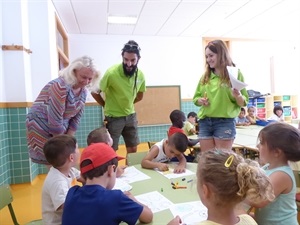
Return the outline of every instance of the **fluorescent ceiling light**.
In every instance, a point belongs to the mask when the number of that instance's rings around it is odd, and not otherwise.
[[[108,16],[108,23],[111,24],[136,24],[137,20],[137,17],[131,16]]]

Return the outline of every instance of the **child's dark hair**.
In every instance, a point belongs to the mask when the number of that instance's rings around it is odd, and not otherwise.
[[[70,135],[64,134],[63,135],[59,135],[51,138],[46,142],[43,148],[44,153],[47,161],[55,168],[57,168],[63,166],[67,160],[70,155],[70,154],[75,153],[77,143],[76,138]]]
[[[115,165],[115,171],[118,165],[118,160],[117,158],[113,158],[113,159],[107,162],[102,165],[91,170],[85,173],[82,173],[81,175],[84,179],[88,179],[87,178],[91,180],[94,178],[102,176],[107,170],[108,172],[108,167],[111,165]],[[91,160],[87,159],[83,161],[82,161],[80,165],[80,167],[84,167],[90,164],[92,164]]]
[[[174,146],[176,149],[177,150],[183,153],[184,152],[185,152],[188,146],[188,140],[186,135],[182,133],[178,132],[177,132],[173,134],[168,138],[168,145]]]
[[[273,112],[276,116],[277,115],[276,112],[277,110],[281,110],[283,113],[283,109],[282,106],[278,105],[276,105],[275,107],[274,105]]]
[[[246,112],[245,108],[241,107],[241,112],[247,113]]]
[[[186,121],[185,114],[181,111],[177,109],[172,111],[169,117],[171,121],[172,125],[178,128],[182,128],[184,124],[185,119]]]
[[[202,185],[204,184],[210,188],[214,193],[214,199],[215,203],[219,207],[234,206],[245,199],[255,203],[268,200],[271,201],[275,198],[272,185],[268,177],[260,167],[258,162],[249,159],[245,159],[232,151],[222,150],[208,150],[200,153],[197,172],[198,185]]]
[[[107,131],[106,127],[101,127],[93,130],[88,134],[87,141],[87,145],[89,145],[93,143],[99,143],[103,142],[104,143],[108,143],[109,141],[108,131]]]
[[[191,117],[195,117],[196,119],[197,115],[195,112],[189,112],[187,116],[187,118]]]
[[[276,150],[280,149],[284,154],[287,160],[292,161],[299,161],[300,159],[300,130],[288,124],[279,122],[273,122],[275,123],[271,123],[262,129],[259,133],[258,138],[260,143],[263,144],[267,143],[266,144],[269,150]]]

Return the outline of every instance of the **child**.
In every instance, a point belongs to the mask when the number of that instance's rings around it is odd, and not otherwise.
[[[275,107],[274,105],[273,111],[273,115],[269,118],[267,119],[269,120],[273,120],[281,122],[284,122],[284,118],[283,109],[280,105],[276,105]]]
[[[109,145],[110,146],[112,146],[113,142],[113,141],[110,134],[106,128],[107,127],[101,127],[93,130],[88,134],[87,140],[87,144],[89,145],[93,143],[105,143]],[[126,166],[118,166],[117,169],[117,177],[120,177],[124,172],[124,168],[125,170]]]
[[[248,115],[246,117],[248,121],[252,124],[256,124],[256,121],[259,120],[265,121],[267,120],[256,115],[255,114],[255,107],[253,106],[249,106],[247,110]]]
[[[196,118],[197,120],[197,114],[195,112],[192,112],[188,113],[187,117],[187,121],[185,121],[184,126],[183,128],[184,132],[187,136],[196,134],[197,132],[195,128]]]
[[[176,156],[179,162],[177,166],[174,170],[174,173],[180,173],[185,171],[186,164],[186,160],[183,154],[186,150],[188,145],[188,140],[185,134],[177,132],[172,135],[167,139],[163,139],[163,140],[153,145],[150,149],[148,153],[144,158],[141,163],[141,166],[148,169],[153,168],[157,168],[161,171],[166,171],[169,169],[167,164],[165,163],[169,161],[172,158]]]
[[[202,202],[208,209],[208,215],[207,220],[196,224],[201,225],[235,225],[258,225],[251,216],[247,214],[237,215],[235,211],[236,206],[244,200],[247,199],[256,202],[263,200],[271,200],[274,198],[273,189],[269,179],[256,161],[245,159],[231,151],[221,150],[208,150],[201,153],[199,160],[197,172],[197,187],[198,193]],[[171,221],[168,225],[177,225],[181,223],[180,218],[177,217]]]
[[[117,225],[123,221],[130,225],[135,225],[138,219],[143,223],[149,223],[152,221],[153,215],[152,211],[146,206],[138,202],[130,192],[126,192],[126,194],[119,190],[111,190],[115,184],[116,176],[116,168],[120,159],[124,159],[123,157],[119,157],[111,147],[104,143],[96,143],[90,145],[84,149],[81,156],[80,165],[81,174],[86,179],[86,183],[83,187],[75,186],[70,189],[66,198],[64,211],[62,218],[62,225],[81,225],[86,224],[90,225],[97,224]]]
[[[183,133],[184,134],[183,128],[185,120],[186,120],[185,115],[182,111],[178,110],[173,110],[170,115],[170,118],[172,125],[169,129],[168,133],[168,137],[169,137],[173,134],[177,132]],[[199,142],[199,139],[188,139],[188,145],[189,147],[193,147],[195,145]]]
[[[245,109],[243,108],[241,108],[241,110],[238,116],[238,117],[235,118],[236,126],[249,126],[251,124],[248,120],[245,115],[246,113]]]
[[[44,146],[43,149],[46,159],[52,166],[49,171],[44,182],[42,190],[42,216],[43,224],[48,225],[57,225],[61,224],[62,213],[64,206],[65,199],[68,191],[70,187],[76,183],[76,179],[81,182],[85,181],[80,177],[80,171],[73,167],[78,164],[79,155],[79,151],[77,145],[76,139],[72,136],[68,135],[60,135],[52,138],[47,141]]]
[[[288,161],[300,161],[300,133],[298,129],[288,124],[282,123],[271,123],[261,130],[258,136],[259,142],[258,147],[260,154],[260,160],[264,163],[268,163],[265,165],[266,173],[270,178],[270,179],[273,186],[276,199],[272,202],[266,201],[259,204],[250,204],[255,207],[256,207],[255,218],[258,224],[269,225],[288,225],[298,225],[297,218],[297,209],[295,200],[296,188],[294,175],[292,169],[288,166]]]

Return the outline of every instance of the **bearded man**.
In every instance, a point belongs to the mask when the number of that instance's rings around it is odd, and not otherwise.
[[[137,145],[140,143],[138,135],[137,124],[138,124],[137,117],[134,106],[135,103],[143,99],[143,95],[146,90],[145,78],[143,72],[137,68],[140,57],[140,47],[135,41],[131,40],[124,45],[122,52],[122,56],[123,62],[120,64],[114,65],[107,70],[100,82],[100,91],[97,93],[92,93],[92,95],[99,104],[104,107],[105,122],[108,130],[113,140],[113,146],[114,150],[118,150],[119,139],[122,134],[126,147],[127,153],[132,153],[137,151]]]

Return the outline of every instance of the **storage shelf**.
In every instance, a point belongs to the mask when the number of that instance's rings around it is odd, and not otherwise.
[[[298,119],[298,96],[296,95],[272,95],[270,96],[262,97],[257,99],[249,98],[249,102],[247,106],[248,107],[253,105],[256,109],[256,115],[262,118],[267,119],[272,116],[274,106],[279,105],[283,107],[285,119],[286,122],[290,122],[293,120]]]

